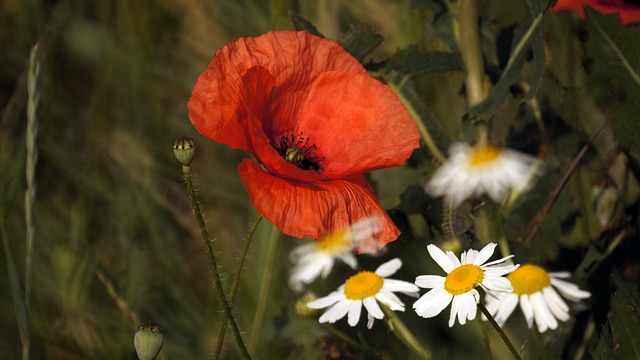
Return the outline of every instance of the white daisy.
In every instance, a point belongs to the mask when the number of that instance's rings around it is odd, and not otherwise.
[[[427,318],[435,317],[451,303],[452,304],[449,322],[449,327],[453,326],[457,317],[460,324],[464,325],[466,321],[475,319],[477,311],[477,304],[479,300],[479,294],[475,287],[480,286],[487,292],[509,292],[513,290],[509,281],[502,276],[514,271],[519,265],[504,262],[513,256],[506,257],[484,264],[493,255],[496,243],[489,243],[481,251],[471,250],[462,253],[460,260],[450,250],[445,253],[436,246],[431,244],[427,248],[430,255],[448,275],[444,277],[435,275],[421,275],[416,278],[415,283],[419,287],[431,289],[412,305],[418,315]]]
[[[425,191],[432,196],[452,196],[453,205],[457,206],[471,195],[478,196],[486,193],[494,202],[502,203],[513,189],[524,191],[530,182],[530,177],[536,172],[537,160],[533,157],[512,149],[491,145],[470,147],[466,144],[460,143],[454,143],[450,149],[450,157],[434,174],[431,179],[425,187]]]
[[[359,322],[363,304],[368,314],[367,328],[372,328],[374,319],[382,319],[384,314],[378,303],[378,301],[394,311],[404,311],[404,304],[393,292],[398,292],[417,297],[418,287],[409,282],[399,280],[389,279],[387,277],[394,274],[402,265],[401,259],[395,258],[379,266],[375,272],[363,271],[352,276],[334,292],[325,297],[320,298],[307,304],[308,308],[317,309],[328,308],[319,319],[320,323],[333,323],[347,315],[349,325],[353,327]]]
[[[527,264],[522,266],[507,276],[513,287],[513,293],[505,293],[497,294],[497,298],[487,296],[485,300],[487,304],[487,308],[500,326],[504,324],[515,308],[518,303],[526,319],[528,327],[531,328],[534,320],[540,333],[544,332],[549,329],[556,329],[558,325],[558,320],[564,322],[570,319],[568,306],[558,292],[565,298],[573,302],[577,302],[590,297],[590,293],[580,289],[574,284],[560,279],[571,277],[568,272],[549,273],[539,266]]]
[[[301,245],[293,249],[290,255],[291,261],[295,264],[289,279],[289,286],[296,291],[301,291],[304,285],[312,282],[319,276],[326,278],[332,269],[336,259],[339,259],[349,266],[354,269],[357,267],[357,259],[353,253],[353,249],[361,249],[370,242],[375,240],[374,235],[378,233],[381,228],[378,221],[374,217],[369,217],[356,222],[347,228],[334,231],[316,241]]]

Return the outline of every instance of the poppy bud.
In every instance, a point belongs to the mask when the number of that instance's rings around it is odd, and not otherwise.
[[[303,317],[313,317],[317,315],[319,311],[316,309],[312,309],[307,306],[308,303],[317,299],[317,296],[312,292],[308,292],[300,298],[299,298],[295,305],[295,312],[299,315]]]
[[[163,344],[163,336],[161,332],[161,328],[150,322],[139,326],[138,325],[137,331],[134,337],[134,346],[139,360],[152,360],[156,358]]]
[[[186,137],[179,137],[173,145],[174,154],[177,160],[184,166],[189,166],[191,163],[195,155],[196,146],[194,140],[190,138]]]
[[[619,190],[616,184],[608,177],[603,177],[595,181],[592,186],[592,201],[598,221],[602,230],[606,230],[611,224],[619,208],[620,198]]]

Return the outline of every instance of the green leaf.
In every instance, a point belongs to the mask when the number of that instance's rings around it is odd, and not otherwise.
[[[640,114],[640,103],[637,99],[626,104],[614,122],[613,127],[613,132],[617,140],[623,148],[627,149],[631,156],[638,160],[640,159],[640,140],[638,134],[640,134],[640,123],[638,120],[638,114]]]
[[[462,60],[459,53],[433,52],[429,52],[425,53],[418,50],[417,46],[413,45],[405,49],[399,50],[390,60],[388,66],[392,69],[407,75],[414,77],[434,72],[453,71],[457,71],[462,70]]]
[[[324,37],[310,21],[303,17],[292,12],[291,11],[289,15],[293,26],[295,30],[300,31],[305,31],[317,36]]]
[[[595,345],[590,352],[591,357],[595,360],[608,360],[612,358],[613,341],[609,323],[608,321],[603,327],[600,337]]]
[[[340,35],[337,41],[343,48],[361,62],[383,42],[384,37],[381,35],[363,27],[356,27],[352,26],[349,31]]]
[[[620,81],[633,88],[636,93],[640,88],[640,75],[638,69],[640,69],[640,51],[638,51],[638,40],[640,37],[640,28],[632,26],[625,27],[623,28],[617,15],[608,16],[600,14],[588,7],[585,7],[587,18],[586,24],[590,34],[594,36],[596,41],[589,41],[589,55],[594,56],[594,72],[608,79],[613,75]]]
[[[530,87],[525,98],[529,99],[533,97],[538,89],[544,68],[545,55],[544,52],[544,44],[542,24],[543,11],[534,12],[534,10],[542,8],[541,2],[534,2],[537,6],[529,2],[530,10],[531,13],[529,19],[521,25],[517,26],[512,53],[498,81],[493,88],[488,96],[481,102],[470,109],[470,113],[477,116],[489,116],[495,113],[500,107],[504,100],[508,95],[511,86],[521,78],[522,74],[522,69],[527,59],[527,55],[531,49],[533,55],[534,63],[534,70],[529,80]]]
[[[440,128],[420,99],[408,77],[396,72],[392,72],[389,77],[388,85],[392,88],[406,107],[413,118],[416,122],[422,139],[433,156],[440,162],[444,162],[446,158],[445,154],[447,153],[451,140]]]
[[[616,358],[627,359],[639,359],[640,357],[640,326],[640,299],[636,285],[626,282],[614,275],[613,280],[616,290],[612,300],[612,309],[609,316],[614,342],[617,348],[614,354]]]

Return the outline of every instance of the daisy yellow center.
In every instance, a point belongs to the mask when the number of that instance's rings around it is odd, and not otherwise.
[[[470,291],[483,281],[484,275],[484,271],[478,266],[471,264],[466,264],[456,268],[447,275],[444,286],[445,290],[454,295],[459,295]]]
[[[333,254],[341,252],[347,250],[351,248],[351,242],[349,238],[344,235],[346,234],[342,231],[334,231],[328,235],[319,239],[318,244],[324,252]]]
[[[507,276],[513,287],[513,293],[520,295],[529,295],[538,292],[542,290],[550,285],[550,278],[547,272],[542,268],[535,265],[527,264],[521,266]]]
[[[499,157],[503,149],[494,145],[487,145],[485,146],[477,146],[471,149],[468,155],[471,166],[480,166],[485,165],[494,161]]]
[[[346,282],[344,292],[346,297],[351,300],[361,300],[374,295],[382,288],[384,282],[383,278],[370,271],[364,271],[350,277]]]

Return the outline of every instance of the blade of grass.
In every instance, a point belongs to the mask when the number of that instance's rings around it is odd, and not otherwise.
[[[269,243],[266,256],[266,260],[263,278],[262,278],[260,291],[251,333],[249,347],[250,354],[255,355],[257,348],[258,342],[264,321],[265,311],[269,293],[271,289],[271,284],[274,271],[278,245],[279,241],[280,233],[277,227],[273,226],[271,234],[269,239]]]
[[[37,113],[39,102],[39,93],[38,84],[40,69],[40,65],[38,59],[38,43],[31,48],[27,87],[28,92],[27,113],[26,148],[27,152],[25,171],[26,173],[26,186],[24,202],[25,210],[26,236],[25,277],[25,303],[27,310],[29,306],[31,291],[31,278],[32,262],[35,232],[35,221],[33,209],[37,187],[35,181],[35,173],[38,156],[37,138],[38,134],[38,122]]]
[[[4,248],[6,263],[11,289],[11,294],[17,323],[22,346],[22,359],[25,360],[29,359],[30,343],[30,333],[27,309],[21,286],[20,279],[15,261],[10,250],[4,223],[4,216],[0,216],[0,235]]]

